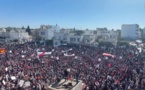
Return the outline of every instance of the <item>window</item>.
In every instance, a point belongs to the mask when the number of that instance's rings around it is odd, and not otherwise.
[[[45,35],[45,32],[41,32],[41,35]]]
[[[80,40],[80,38],[78,38],[78,43]]]
[[[76,41],[76,38],[74,38],[74,41]]]
[[[71,43],[73,40],[73,38],[70,38]]]
[[[65,40],[66,40],[66,38],[62,39]]]

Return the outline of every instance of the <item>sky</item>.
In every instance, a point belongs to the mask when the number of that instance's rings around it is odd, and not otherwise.
[[[58,25],[62,28],[74,28],[74,27],[78,29],[94,29],[99,28],[106,27],[109,29],[121,29],[121,25],[124,24],[139,24],[141,28],[145,28],[145,0],[0,0],[0,27],[5,27],[9,26],[14,27],[23,27],[21,26],[27,27],[29,24],[30,28],[39,28],[41,24],[50,25]]]

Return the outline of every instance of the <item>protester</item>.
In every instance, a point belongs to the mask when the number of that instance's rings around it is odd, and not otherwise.
[[[18,44],[4,44],[0,46],[2,48],[6,48],[7,51],[6,54],[2,54],[0,58],[0,88],[6,90],[48,90],[48,86],[57,83],[62,79],[67,79],[71,80],[76,79],[77,83],[79,82],[78,79],[83,81],[83,90],[101,90],[99,89],[106,90],[126,90],[130,89],[145,90],[145,69],[144,65],[145,59],[145,53],[143,52],[139,52],[136,48],[132,47],[111,47],[107,48],[103,47],[97,47],[99,48],[94,47],[74,45],[70,45],[62,46],[55,48],[51,46],[45,46],[37,45],[33,42],[28,42],[30,43]],[[103,53],[109,53],[109,56],[104,56]],[[44,52],[40,54],[40,58],[37,54],[37,52]],[[47,53],[46,52],[52,52],[50,53],[45,54]]]

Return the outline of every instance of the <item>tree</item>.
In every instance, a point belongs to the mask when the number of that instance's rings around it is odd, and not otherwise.
[[[31,34],[31,30],[29,26],[28,26],[26,30],[26,33],[27,31],[30,36]]]

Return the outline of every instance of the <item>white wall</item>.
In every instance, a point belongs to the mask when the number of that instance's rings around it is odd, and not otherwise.
[[[24,40],[28,41],[30,38],[29,34],[26,32],[20,32],[19,34],[19,38],[21,41]]]
[[[56,47],[60,46],[61,44],[60,40],[53,40],[53,46]]]
[[[48,30],[41,30],[39,31],[39,35],[40,37],[46,39],[44,40],[49,40],[53,38],[54,36],[54,32],[52,30],[46,29]]]
[[[105,41],[110,42],[114,45],[116,45],[118,41],[119,33],[119,32],[111,30],[105,30],[101,31],[100,29],[99,33],[97,32],[98,35],[96,36],[101,36],[102,37],[98,40],[101,41]],[[100,34],[101,35],[99,35],[99,34]]]
[[[39,36],[42,38],[46,39],[47,34],[46,30],[39,30]]]
[[[109,30],[102,30],[104,31],[99,31],[97,32],[97,36],[101,36],[101,39],[105,39],[118,38],[119,34],[120,33],[115,31]]]
[[[92,41],[93,39],[94,41],[95,37],[94,35],[84,35],[83,39],[83,43],[86,44],[90,44]]]
[[[27,32],[4,32],[4,34],[3,32],[4,36],[10,40],[15,40],[16,39],[21,40],[25,39],[26,40],[30,39],[30,37]]]
[[[14,40],[15,39],[19,39],[20,36],[18,32],[10,32],[10,39]]]
[[[85,30],[84,33],[84,35],[94,35],[94,31],[92,30],[93,31],[89,30]]]
[[[136,39],[138,35],[137,34],[137,30],[139,30],[139,25],[135,24],[124,24],[123,26],[122,24],[121,30],[122,28],[121,33],[121,38],[130,39]]]
[[[40,37],[45,39],[46,40],[51,40],[54,36],[54,32],[58,31],[57,32],[59,31],[59,27],[57,26],[52,26],[51,28],[47,29],[40,29],[39,31],[39,35]]]
[[[143,35],[145,35],[145,27],[143,30]]]
[[[59,40],[63,40],[64,38],[64,33],[62,32],[55,32],[54,35],[54,39]]]
[[[74,43],[78,44],[82,42],[83,36],[77,35],[68,35],[67,38],[67,42],[70,43]]]

